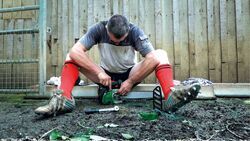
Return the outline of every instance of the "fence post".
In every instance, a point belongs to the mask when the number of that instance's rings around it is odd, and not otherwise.
[[[39,16],[39,32],[40,36],[39,45],[39,73],[40,71],[39,76],[39,94],[44,95],[46,91],[46,39],[47,41],[46,36],[47,28],[46,24],[47,20],[46,18],[47,12],[46,5],[47,7],[47,0],[40,0],[39,3],[40,7]]]

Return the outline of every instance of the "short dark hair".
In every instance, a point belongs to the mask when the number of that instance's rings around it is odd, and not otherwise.
[[[118,14],[114,15],[109,19],[109,20],[107,24],[107,28],[109,32],[113,34],[115,37],[115,38],[119,39],[125,35],[125,34],[129,32],[129,23],[126,17]]]

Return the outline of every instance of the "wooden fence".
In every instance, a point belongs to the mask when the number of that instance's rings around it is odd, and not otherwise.
[[[1,33],[0,36],[0,87],[1,91],[14,90],[15,89],[20,91],[26,89],[34,89],[30,86],[33,86],[39,84],[39,76],[38,61],[33,61],[38,59],[39,49],[39,33],[32,33],[30,30],[30,33],[25,32],[17,34],[9,34]],[[31,29],[38,28],[39,23],[38,22],[38,17],[39,13],[35,10],[30,11],[22,11],[16,12],[0,13],[0,31],[9,31],[27,29]],[[39,0],[0,0],[0,8],[9,8],[34,5],[39,5]]]
[[[68,51],[79,38],[87,31],[88,27],[97,22],[102,20],[106,20],[113,14],[119,13],[125,15],[130,21],[143,29],[148,36],[155,48],[160,48],[166,50],[174,69],[174,77],[178,80],[184,80],[190,77],[199,77],[208,79],[214,82],[231,82],[235,83],[240,82],[250,82],[250,0],[48,0],[48,24],[50,33],[48,37],[47,62],[47,78],[54,76],[59,76],[62,68],[63,62]],[[0,8],[11,5],[17,5],[17,2],[21,3],[29,0],[0,0]],[[96,46],[88,54],[98,63],[99,57]],[[145,81],[145,83],[155,83],[156,80],[153,73]],[[0,15],[0,20],[5,20],[4,15]],[[138,55],[139,60],[143,58]]]

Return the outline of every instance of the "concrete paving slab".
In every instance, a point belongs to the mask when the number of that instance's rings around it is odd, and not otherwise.
[[[215,83],[213,87],[214,87],[214,92],[215,96],[220,97],[250,97],[250,83]]]
[[[123,98],[132,99],[152,99],[152,93],[153,89],[158,85],[156,84],[140,84],[134,88],[133,89],[128,95]],[[72,94],[76,97],[92,98],[96,98],[97,96],[97,90],[98,86],[94,84],[93,85],[83,86],[76,86],[73,90]],[[212,99],[216,98],[213,91],[213,87],[209,86],[205,86],[201,88],[201,92],[197,97],[197,99]],[[179,87],[181,87],[180,85]]]
[[[250,83],[214,83],[213,85],[207,86],[202,86],[201,91],[201,92],[197,97],[197,99],[214,99],[217,97],[250,97]],[[153,89],[158,85],[156,84],[140,84],[134,88],[133,89],[125,98],[130,99],[152,99],[152,93]],[[72,92],[73,96],[83,98],[97,98],[97,91],[98,87],[95,83],[90,85],[84,86],[75,86]],[[52,94],[53,89],[55,89],[55,87],[50,85],[48,86],[47,87],[47,94],[45,95],[38,95],[30,94],[27,96],[31,97],[42,98],[47,98],[51,96]]]

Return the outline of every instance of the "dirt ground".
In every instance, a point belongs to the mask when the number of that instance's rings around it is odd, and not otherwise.
[[[152,112],[152,100],[139,100],[127,101],[123,104],[119,104],[120,110],[119,112],[107,113],[85,114],[83,109],[86,107],[97,107],[101,108],[110,106],[99,105],[96,99],[77,99],[77,107],[74,112],[54,117],[45,118],[40,116],[35,115],[33,111],[37,106],[45,104],[48,100],[23,99],[23,95],[16,96],[12,95],[0,95],[0,140],[36,140],[40,139],[44,140],[48,140],[51,132],[46,135],[45,133],[53,129],[60,132],[65,136],[70,138],[78,134],[85,133],[91,130],[91,134],[96,135],[113,140],[126,140],[121,134],[128,134],[132,136],[132,140],[250,140],[250,99],[228,98],[218,98],[215,100],[195,100],[183,107],[174,115],[160,115],[158,119],[153,121],[146,121],[140,118],[139,113],[142,112]],[[106,123],[120,125],[117,127],[104,127]]]

